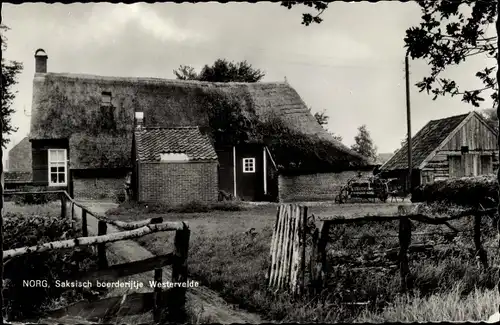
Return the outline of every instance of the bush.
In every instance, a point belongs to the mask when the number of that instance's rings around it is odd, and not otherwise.
[[[70,280],[72,275],[79,272],[83,272],[96,267],[95,259],[90,248],[77,248],[71,250],[46,252],[29,254],[13,258],[5,264],[4,269],[5,288],[4,290],[5,304],[2,311],[7,315],[9,320],[19,320],[38,316],[48,309],[57,308],[61,304],[65,304],[80,300],[86,291],[82,288],[65,288],[56,286],[56,280]],[[4,249],[6,250],[77,237],[77,232],[73,229],[72,220],[62,219],[57,214],[43,215],[9,214],[4,220]],[[48,285],[44,287],[40,286],[23,286],[23,280],[46,280]]]
[[[37,187],[25,187],[21,189],[21,192],[32,192],[32,193],[15,195],[13,199],[16,204],[21,205],[35,205],[46,204],[52,201],[60,200],[60,194],[48,193],[33,193],[34,192],[42,192],[47,191],[43,188]]]
[[[115,197],[115,201],[120,204],[126,201],[126,192],[125,194],[124,190],[116,190],[114,194]]]
[[[455,179],[451,179],[439,181],[416,188],[412,193],[412,202],[424,202],[428,203],[435,202],[444,202],[463,206],[478,207],[480,203],[484,208],[496,206],[498,201],[498,186],[496,176],[480,176],[476,177],[467,177]]]

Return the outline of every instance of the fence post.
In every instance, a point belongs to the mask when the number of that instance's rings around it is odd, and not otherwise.
[[[187,262],[189,246],[190,231],[187,225],[184,223],[184,229],[176,231],[174,241],[174,262],[172,266],[172,280],[174,286],[171,290],[171,299],[168,300],[169,321],[176,323],[185,321],[186,315],[185,305],[187,286]],[[175,285],[175,283],[184,283],[184,285]]]
[[[105,243],[102,243],[97,245],[98,253],[98,264],[99,268],[103,269],[108,267],[108,263],[106,255],[106,250]],[[105,221],[99,220],[98,223],[98,234],[99,236],[104,235],[106,235],[107,231],[107,225]]]
[[[479,257],[480,261],[485,268],[488,268],[488,262],[487,253],[484,249],[481,242],[481,224],[482,216],[480,215],[475,215],[474,218],[474,241],[477,253]]]
[[[159,323],[160,321],[162,308],[161,307],[161,298],[162,288],[160,284],[161,282],[162,284],[162,268],[158,268],[154,270],[154,282],[157,284],[154,289],[154,296],[153,314],[153,318],[155,323]]]
[[[66,202],[66,197],[63,192],[61,195],[61,217],[62,219],[66,218],[67,212],[66,214],[67,209]]]
[[[75,213],[74,206],[75,206],[74,202],[72,202],[71,207],[71,216],[72,220],[75,220]]]
[[[400,273],[401,279],[402,290],[406,291],[412,287],[412,282],[410,278],[409,265],[409,258],[408,253],[409,247],[411,243],[411,223],[409,218],[405,216],[401,216],[399,221],[399,235],[398,233],[400,247],[399,258]]]
[[[82,235],[83,237],[87,237],[88,235],[87,216],[87,210],[83,209],[82,210]]]
[[[317,259],[314,272],[315,274],[315,279],[314,284],[316,293],[318,293],[322,290],[325,285],[326,281],[327,267],[327,255],[326,248],[327,244],[330,225],[328,222],[324,221],[323,220],[318,240],[317,249]]]

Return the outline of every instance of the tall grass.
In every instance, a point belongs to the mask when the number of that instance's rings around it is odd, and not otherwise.
[[[229,218],[222,218],[217,221],[217,228],[201,228],[193,232],[190,245],[189,268],[190,276],[218,292],[228,301],[250,311],[257,312],[275,321],[294,322],[349,322],[485,320],[491,315],[498,304],[498,294],[492,290],[498,282],[498,268],[492,267],[486,269],[477,262],[475,245],[472,238],[473,218],[466,218],[451,222],[452,226],[460,230],[460,234],[451,234],[449,227],[429,225],[413,222],[412,243],[430,245],[424,249],[410,254],[410,271],[413,277],[415,291],[402,293],[397,263],[398,259],[398,222],[371,223],[337,226],[332,229],[328,253],[329,270],[326,289],[319,295],[293,298],[285,292],[273,292],[266,287],[266,279],[269,263],[268,257],[272,233],[271,226],[264,227],[255,234],[234,231],[233,221]],[[483,243],[489,254],[489,264],[495,266],[500,265],[500,257],[497,257],[495,231],[491,227],[492,221],[486,218],[482,226]],[[144,242],[148,249],[157,253],[164,253],[164,240]],[[441,208],[437,214],[447,213]],[[381,251],[390,253],[377,255]]]

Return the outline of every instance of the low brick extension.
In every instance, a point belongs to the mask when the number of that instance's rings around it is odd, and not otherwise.
[[[196,201],[203,203],[209,203],[217,201],[218,197],[218,188],[217,161],[203,161],[203,162],[153,163],[141,163],[139,166],[139,201],[144,202],[161,202],[172,205],[176,205]]]
[[[358,175],[358,171],[347,171],[339,173],[322,173],[288,176],[280,175],[278,180],[279,194],[279,198],[280,202],[309,201],[313,201],[334,200],[336,195],[338,195],[342,186],[346,185],[348,180]],[[363,177],[373,175],[372,171],[360,171]]]

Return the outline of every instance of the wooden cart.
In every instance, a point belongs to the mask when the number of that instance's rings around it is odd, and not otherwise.
[[[377,177],[363,178],[355,177],[357,178],[350,179],[345,186],[342,187],[338,196],[337,200],[339,204],[344,203],[352,199],[360,199],[365,200],[369,202],[376,202],[377,199],[383,202],[387,201],[389,194],[388,186],[386,181]]]

